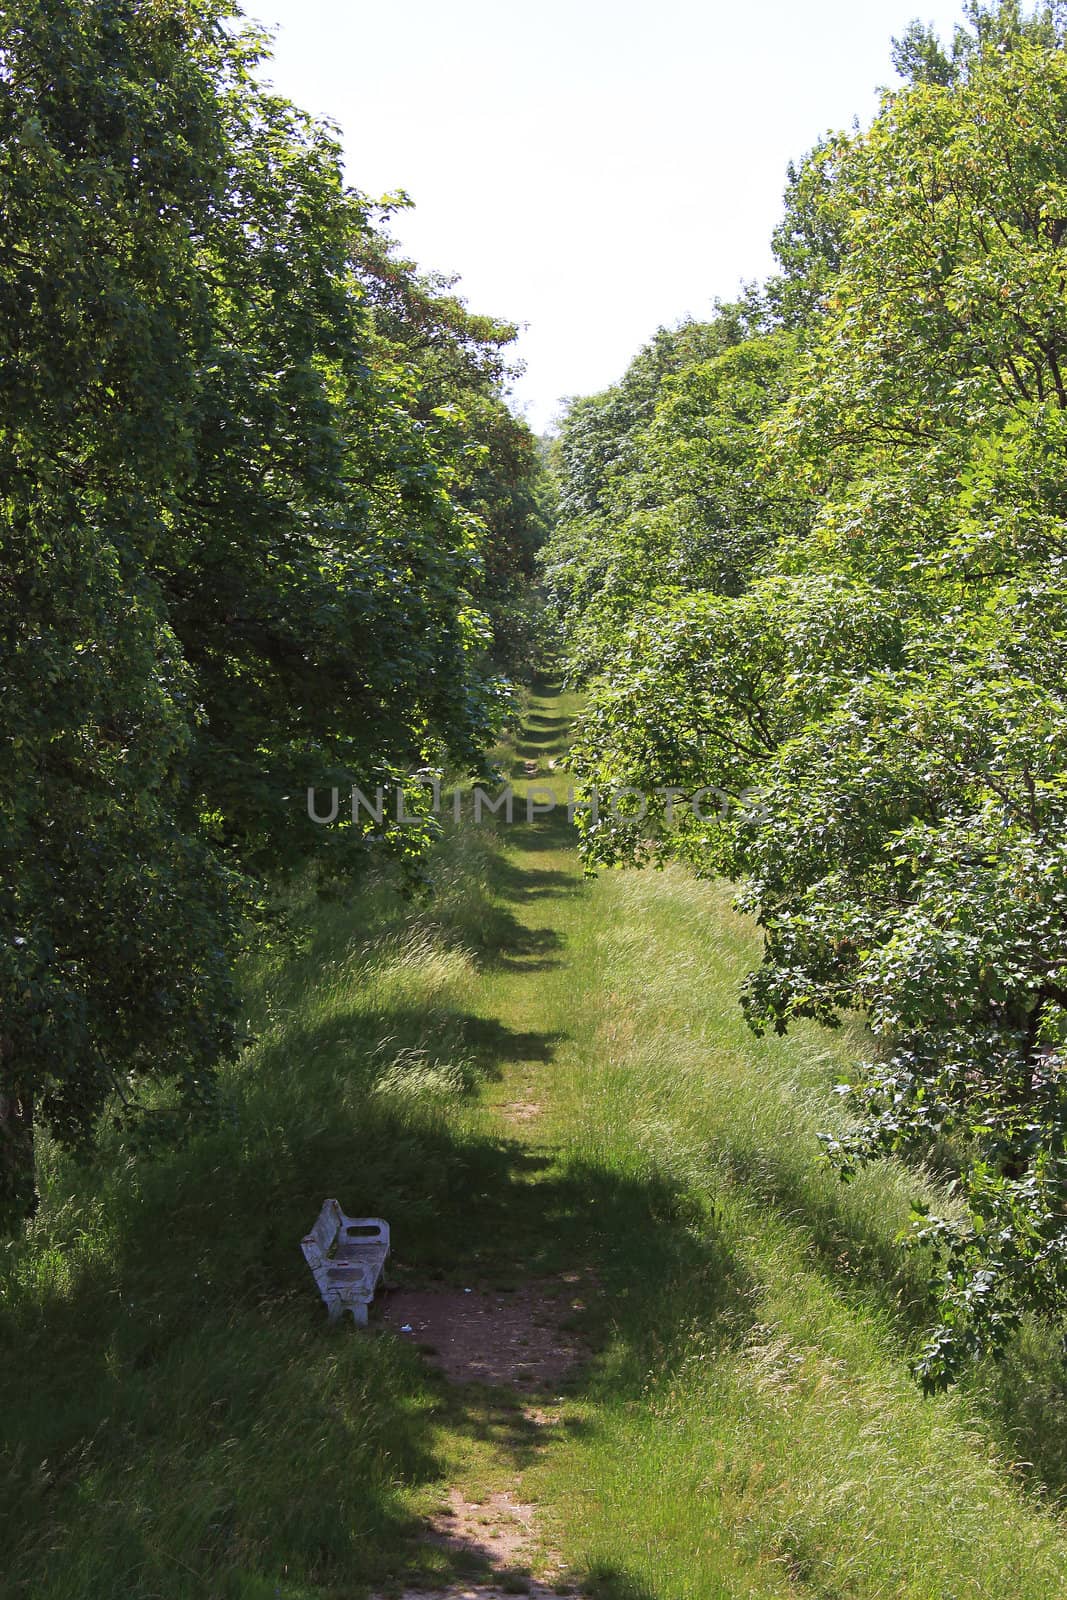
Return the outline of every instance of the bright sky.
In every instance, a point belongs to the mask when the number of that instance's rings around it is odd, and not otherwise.
[[[268,0],[243,0],[249,15],[277,32],[275,58],[264,75],[306,110],[335,119],[343,131],[348,181],[372,196],[405,188],[417,207],[393,218],[393,232],[421,266],[460,274],[459,291],[473,308],[525,324],[517,349],[528,370],[515,388],[515,403],[539,432],[551,422],[563,396],[596,391],[620,377],[630,358],[658,326],[709,313],[713,299],[772,269],[768,237],[780,214],[787,161],[801,156],[823,132],[874,114],[878,86],[893,83],[888,46],[917,12],[947,39],[961,13],[956,0],[732,0],[538,0]]]

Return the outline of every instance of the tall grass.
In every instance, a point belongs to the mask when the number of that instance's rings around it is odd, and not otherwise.
[[[89,1171],[44,1150],[45,1200],[38,1220],[0,1255],[0,1368],[3,1396],[0,1471],[0,1593],[45,1600],[102,1596],[296,1596],[357,1592],[360,1582],[387,1577],[420,1527],[411,1496],[447,1470],[439,1443],[441,1399],[415,1352],[391,1338],[363,1338],[328,1324],[298,1247],[326,1195],[339,1195],[348,1210],[388,1216],[404,1268],[423,1279],[455,1270],[472,1188],[495,1195],[508,1176],[499,1143],[481,1131],[470,1101],[477,1082],[499,1073],[511,1047],[506,1027],[484,1027],[465,1007],[478,967],[465,942],[484,894],[482,841],[460,836],[443,858],[433,912],[406,904],[385,885],[369,886],[349,905],[306,903],[311,938],[301,956],[266,961],[248,974],[249,1023],[258,1038],[222,1085],[230,1114],[220,1127],[177,1152],[144,1157],[111,1140],[103,1164]]]
[[[731,998],[754,949],[751,932],[730,915],[727,893],[670,870],[657,876],[609,875],[597,882],[581,925],[569,938],[570,981],[585,999],[577,1035],[559,1064],[550,1130],[572,1164],[647,1186],[649,1215],[628,1240],[603,1241],[602,1361],[574,1412],[578,1423],[538,1469],[537,1484],[547,1503],[567,1506],[561,1524],[566,1552],[610,1594],[701,1599],[711,1595],[1037,1597],[1067,1594],[1067,1541],[1061,1520],[1016,1455],[1026,1423],[988,1402],[1016,1379],[980,1374],[970,1392],[924,1401],[906,1368],[926,1311],[924,1272],[895,1242],[923,1180],[887,1163],[845,1188],[819,1161],[815,1130],[833,1121],[836,1103],[828,1092],[853,1041],[802,1029],[790,1040],[754,1040],[742,1026]],[[1025,1440],[1027,1449],[1058,1438],[1061,1413],[1051,1412]]]
[[[736,1009],[736,984],[755,951],[753,931],[731,912],[729,892],[673,871],[582,880],[560,815],[527,827],[454,829],[439,850],[432,901],[408,905],[384,882],[365,885],[347,902],[293,901],[309,935],[301,953],[262,959],[248,970],[249,1024],[257,1039],[226,1079],[227,1120],[180,1151],[146,1157],[114,1139],[93,1170],[44,1151],[47,1189],[40,1219],[0,1256],[3,1457],[0,1461],[0,1592],[24,1600],[351,1597],[412,1579],[445,1582],[456,1561],[418,1538],[447,1483],[506,1483],[540,1504],[543,1531],[590,1593],[641,1600],[752,1596],[1053,1599],[1067,1593],[1067,1538],[1057,1507],[1066,1480],[1061,1432],[1063,1373],[1042,1330],[1030,1328],[1006,1370],[978,1372],[964,1392],[924,1401],[906,1371],[926,1310],[922,1270],[895,1242],[923,1178],[887,1163],[845,1188],[820,1164],[814,1132],[839,1113],[830,1088],[857,1039],[804,1030],[784,1040],[752,1038]],[[580,1270],[589,1285],[573,1315],[595,1355],[552,1407],[560,1422],[535,1428],[507,1395],[448,1390],[395,1335],[328,1325],[297,1244],[327,1194],[391,1222],[400,1281],[498,1284]],[[507,761],[558,785],[569,703],[540,694]],[[536,1119],[510,1124],[506,1109],[517,1097],[542,1108]]]

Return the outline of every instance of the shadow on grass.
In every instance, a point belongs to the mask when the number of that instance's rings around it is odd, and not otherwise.
[[[542,893],[575,894],[582,890],[581,874],[562,872],[554,867],[530,867],[510,861],[501,851],[515,851],[520,857],[532,854],[557,854],[573,850],[577,842],[577,828],[566,812],[566,800],[557,800],[551,811],[534,814],[533,819],[526,819],[526,801],[524,795],[515,795],[514,822],[505,822],[497,818],[484,818],[477,831],[491,848],[485,863],[486,881],[505,899],[516,902],[540,898]],[[451,824],[445,823],[445,838],[451,837]]]
[[[514,1030],[492,1018],[465,1016],[462,1025],[462,1036],[476,1054],[480,1062],[499,1064],[505,1061],[522,1061],[546,1063],[552,1061],[563,1034]]]
[[[663,1600],[662,1595],[654,1593],[644,1582],[614,1564],[599,1562],[589,1570],[583,1582],[583,1592],[588,1593],[595,1600]]]
[[[142,1153],[113,1139],[92,1169],[53,1160],[50,1192],[30,1236],[0,1254],[0,1346],[5,1398],[0,1424],[0,1541],[11,1600],[110,1600],[115,1593],[172,1600],[301,1594],[390,1581],[419,1548],[424,1525],[409,1509],[410,1491],[442,1482],[448,1469],[438,1444],[447,1423],[495,1443],[519,1464],[546,1443],[500,1399],[450,1394],[403,1341],[329,1324],[298,1246],[326,1196],[335,1194],[350,1213],[386,1216],[399,1263],[412,1281],[477,1281],[587,1269],[603,1291],[579,1318],[579,1334],[593,1351],[612,1341],[611,1390],[639,1397],[650,1363],[667,1364],[674,1307],[693,1307],[728,1339],[748,1312],[752,1291],[711,1226],[695,1225],[690,1201],[667,1181],[554,1160],[521,1141],[488,1137],[464,1115],[462,1092],[516,1060],[551,1062],[559,1039],[470,1014],[447,997],[419,1005],[352,930],[370,927],[402,963],[412,914],[369,890],[355,906],[325,906],[305,952],[264,986],[265,1037],[229,1083],[230,1118],[177,1151]],[[488,905],[482,960],[531,965],[557,960],[556,935],[523,927],[509,907]],[[514,903],[570,891],[563,874],[496,861],[489,875],[496,895]],[[427,1073],[458,1060],[460,1079],[426,1089]],[[554,848],[560,832],[549,820],[527,832]],[[578,1383],[590,1392],[605,1379],[595,1358]]]
[[[804,1231],[810,1263],[837,1293],[886,1315],[905,1345],[925,1329],[933,1310],[923,1258],[904,1251],[885,1228],[884,1218],[865,1215],[853,1204],[855,1189],[835,1181],[820,1189],[813,1184],[810,1166],[801,1168],[786,1147],[777,1150],[768,1142],[755,1153],[722,1145],[716,1153],[733,1181]],[[814,1142],[814,1136],[805,1130],[796,1137]]]
[[[372,1094],[337,1096],[343,1067],[313,1052],[304,1078],[296,1082],[264,1064],[234,1123],[165,1158],[117,1161],[106,1180],[52,1206],[34,1238],[8,1253],[0,1343],[5,1381],[2,1535],[9,1595],[43,1600],[69,1592],[76,1571],[79,1594],[238,1595],[245,1580],[287,1576],[287,1584],[380,1583],[390,1578],[421,1526],[404,1508],[403,1489],[439,1481],[445,1469],[434,1444],[443,1417],[462,1404],[461,1426],[523,1462],[541,1447],[535,1434],[502,1403],[451,1397],[400,1340],[328,1324],[298,1246],[325,1195],[337,1195],[348,1211],[388,1217],[397,1256],[413,1278],[479,1280],[504,1271],[545,1276],[584,1264],[605,1289],[581,1329],[594,1349],[612,1326],[615,1395],[621,1378],[639,1395],[652,1349],[663,1352],[674,1294],[698,1295],[708,1323],[731,1329],[748,1287],[713,1232],[676,1226],[682,1198],[665,1181],[631,1178],[585,1164],[558,1165],[517,1141],[488,1138],[448,1124],[437,1107]]]
[[[489,872],[489,881],[493,890],[500,898],[518,904],[546,898],[566,898],[582,891],[582,880],[573,873],[550,868],[518,867],[501,855],[493,863]]]
[[[734,1181],[805,1232],[811,1263],[836,1294],[873,1312],[897,1334],[902,1356],[916,1353],[937,1317],[929,1280],[930,1260],[925,1253],[906,1252],[885,1229],[884,1219],[853,1207],[851,1187],[834,1183],[819,1193],[785,1153],[765,1144],[757,1154],[720,1148],[719,1155]],[[1021,1480],[1059,1506],[1067,1505],[1067,1436],[1049,1420],[1063,1415],[1067,1402],[1067,1359],[1060,1345],[1059,1330],[1036,1321],[1027,1327],[999,1365],[991,1362],[963,1378],[961,1388],[973,1401],[1008,1460],[1014,1462]],[[924,1180],[916,1173],[916,1192]]]
[[[503,1140],[496,1145],[501,1163],[496,1183],[480,1192],[466,1219],[473,1235],[467,1254],[452,1261],[446,1275],[464,1283],[490,1282],[508,1274],[527,1281],[573,1275],[585,1286],[586,1300],[561,1323],[584,1353],[573,1372],[543,1389],[511,1390],[479,1384],[453,1386],[436,1376],[445,1411],[454,1433],[491,1450],[508,1471],[525,1471],[564,1429],[571,1436],[595,1431],[595,1424],[577,1416],[546,1425],[531,1418],[528,1407],[552,1405],[561,1395],[580,1400],[610,1400],[612,1406],[647,1403],[649,1373],[662,1381],[686,1358],[695,1321],[711,1347],[737,1348],[755,1323],[758,1287],[721,1236],[712,1215],[694,1195],[663,1174],[629,1177],[576,1158],[547,1157],[523,1145]],[[491,1552],[474,1546],[443,1572],[440,1546],[431,1553],[409,1548],[409,1565],[394,1576],[406,1583],[490,1576]],[[581,1582],[581,1593],[610,1594],[606,1569],[595,1574],[596,1588]],[[520,1563],[511,1565],[512,1577],[530,1579],[530,1569]],[[433,1276],[435,1268],[420,1255],[418,1271]]]
[[[552,730],[558,733],[569,729],[574,719],[564,715],[550,715],[538,712],[531,712],[525,717],[523,725],[533,728]]]
[[[477,940],[472,947],[472,952],[480,968],[519,971],[543,971],[559,966],[564,942],[557,930],[546,928],[530,928],[504,906],[490,904],[484,910]]]
[[[1061,1344],[1062,1329],[1034,1323],[1027,1326],[999,1368],[989,1363],[964,1383],[986,1421],[1002,1443],[1006,1455],[1024,1483],[1052,1501],[1062,1511],[1067,1505],[1067,1436],[1059,1422],[1067,1410],[1067,1359]]]
[[[531,822],[508,830],[506,840],[508,848],[524,855],[566,851],[575,848],[578,836],[575,824],[568,819],[566,802],[557,804],[552,812],[536,818]]]
[[[530,680],[530,688],[532,695],[536,698],[556,698],[564,692],[564,685],[561,672],[547,667],[536,673]]]
[[[525,713],[515,737],[514,752],[519,759],[543,759],[551,755],[560,756],[564,754],[569,744],[573,718],[564,714],[551,713],[537,708],[532,708]],[[540,696],[545,697],[558,693],[558,685],[553,684],[548,687],[538,687],[534,692]]]
[[[536,757],[545,753],[549,750],[562,749],[564,743],[565,723],[555,727],[535,727],[526,722],[520,733],[520,742],[516,746],[517,753],[521,756]]]
[[[550,1063],[563,1036],[557,1033],[512,1029],[497,1020],[472,1013],[450,1004],[439,1004],[431,1010],[419,1006],[397,1005],[351,1014],[343,1012],[315,1025],[293,1017],[281,1037],[261,1044],[257,1071],[269,1086],[289,1082],[294,1098],[312,1093],[324,1069],[332,1076],[338,1091],[347,1101],[353,1094],[368,1093],[387,1076],[390,1092],[417,1094],[427,1066],[454,1069],[454,1083],[468,1094],[481,1083],[500,1080],[506,1065],[518,1062]]]

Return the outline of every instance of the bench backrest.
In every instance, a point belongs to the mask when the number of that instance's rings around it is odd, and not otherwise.
[[[350,1243],[383,1244],[388,1252],[390,1242],[390,1230],[387,1222],[379,1218],[357,1218],[343,1217],[344,1231]]]
[[[350,1218],[345,1215],[336,1199],[326,1199],[316,1222],[302,1241],[302,1251],[313,1272],[326,1265],[332,1249],[342,1231],[352,1243],[383,1244],[387,1253],[390,1242],[389,1224],[380,1218]]]

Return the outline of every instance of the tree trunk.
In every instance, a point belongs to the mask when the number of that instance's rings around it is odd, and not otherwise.
[[[10,1039],[0,1036],[0,1229],[14,1229],[24,1218],[34,1215],[38,1205],[34,1148],[34,1099],[32,1090],[19,1079],[13,1060],[13,1047]]]

